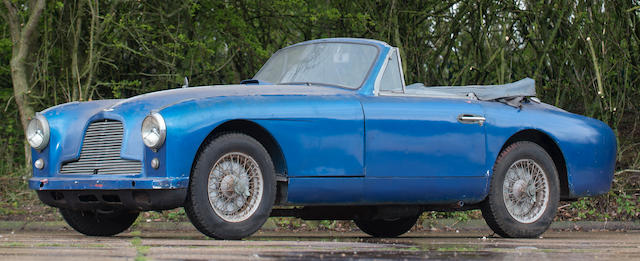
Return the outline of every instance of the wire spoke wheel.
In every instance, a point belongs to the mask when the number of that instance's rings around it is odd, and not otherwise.
[[[209,202],[213,210],[219,217],[228,222],[241,222],[246,220],[254,214],[260,202],[263,192],[263,177],[258,164],[255,159],[246,154],[238,152],[230,152],[219,158],[210,171],[207,185]]]
[[[249,236],[254,233],[266,222],[275,201],[276,191],[275,168],[269,154],[262,144],[250,136],[240,133],[225,133],[208,142],[205,147],[200,150],[190,177],[188,196],[185,202],[185,212],[196,229],[208,236],[219,239],[236,240]]]
[[[529,238],[536,237],[542,234],[549,228],[556,214],[560,196],[560,190],[558,172],[554,161],[544,148],[534,142],[526,141],[518,141],[503,149],[494,165],[494,173],[490,184],[489,193],[482,205],[482,214],[488,226],[496,233],[503,237],[516,238]]]
[[[549,201],[549,183],[546,175],[542,167],[533,160],[529,159],[522,159],[513,163],[507,170],[503,184],[503,195],[504,203],[509,214],[517,221],[523,223],[532,223],[538,220],[542,216],[546,209]]]

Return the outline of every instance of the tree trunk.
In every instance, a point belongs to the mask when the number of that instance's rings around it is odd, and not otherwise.
[[[30,106],[28,97],[29,89],[28,79],[26,73],[25,56],[21,55],[16,55],[14,50],[13,54],[14,53],[10,63],[11,69],[11,74],[13,86],[14,99],[18,107],[19,112],[20,116],[20,120],[24,130],[26,131],[26,128],[30,119],[34,113],[34,109]]]
[[[12,50],[12,57],[10,62],[13,87],[14,99],[18,108],[23,131],[26,131],[27,126],[30,119],[34,114],[34,110],[29,101],[29,79],[27,73],[27,66],[26,61],[30,50],[35,41],[34,32],[37,28],[42,12],[45,6],[45,0],[38,0],[29,6],[30,11],[30,15],[26,24],[22,25],[20,19],[16,6],[8,0],[4,0],[6,11],[2,16],[9,25],[13,45]],[[27,143],[25,143],[25,162],[30,165],[30,149]]]

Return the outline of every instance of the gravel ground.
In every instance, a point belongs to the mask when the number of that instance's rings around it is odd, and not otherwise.
[[[549,231],[540,238],[532,239],[507,239],[495,237],[488,230],[461,230],[412,232],[396,239],[374,239],[360,232],[306,231],[302,232],[262,230],[246,240],[228,241],[209,239],[188,226],[173,227],[169,225],[155,229],[141,227],[114,237],[86,237],[60,225],[39,226],[32,225],[24,229],[8,229],[6,222],[4,227],[0,226],[0,260],[196,260],[236,260],[257,259],[261,260],[338,259],[391,260],[442,259],[495,260],[640,260],[640,230],[616,231]]]

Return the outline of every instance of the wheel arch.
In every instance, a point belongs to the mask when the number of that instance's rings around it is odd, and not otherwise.
[[[560,199],[569,199],[570,191],[568,180],[568,176],[565,157],[557,143],[547,134],[539,130],[533,129],[525,129],[527,130],[522,130],[512,135],[504,144],[500,150],[501,152],[513,143],[521,141],[528,141],[533,142],[542,147],[551,157],[558,172],[560,187]]]
[[[267,151],[274,165],[276,175],[287,176],[287,164],[282,150],[279,144],[271,134],[270,132],[260,125],[252,121],[248,120],[237,119],[227,121],[219,125],[210,132],[200,145],[192,164],[192,170],[195,165],[198,156],[203,148],[210,142],[221,135],[228,132],[241,133],[247,135],[257,140]]]

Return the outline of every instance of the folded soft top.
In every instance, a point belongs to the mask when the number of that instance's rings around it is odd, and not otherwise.
[[[525,78],[516,82],[502,85],[480,85],[458,86],[443,86],[427,87],[420,83],[415,83],[405,87],[405,93],[407,94],[431,97],[452,98],[456,98],[475,97],[480,100],[494,100],[536,96],[535,89],[535,81],[530,78]]]

